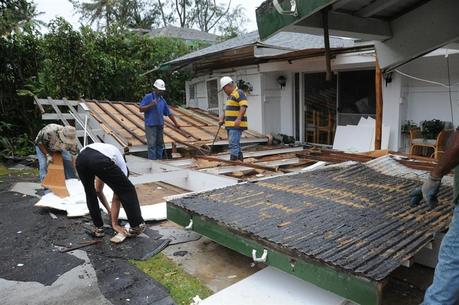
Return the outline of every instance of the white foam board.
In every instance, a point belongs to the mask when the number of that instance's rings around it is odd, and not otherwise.
[[[90,214],[86,204],[86,197],[83,186],[79,180],[75,179],[66,179],[66,185],[70,195],[64,198],[61,198],[51,193],[45,195],[34,205],[38,207],[46,207],[64,211],[66,212],[68,217],[80,217]],[[167,219],[166,204],[165,202],[159,204],[147,206],[141,206],[142,215],[145,221],[158,221]],[[104,193],[108,201],[111,202],[113,196],[113,192],[106,184],[104,188]],[[127,219],[124,209],[120,208],[120,219]],[[105,211],[100,203],[100,205],[103,211]]]
[[[200,302],[199,305],[276,305],[339,305],[350,304],[343,298],[277,269],[268,266],[262,270],[222,290]]]
[[[339,150],[347,152],[366,152],[371,150],[372,142],[374,135],[374,128],[370,126],[364,125],[359,126],[353,125],[349,125],[345,126],[338,126],[336,130],[334,142],[333,149]]]

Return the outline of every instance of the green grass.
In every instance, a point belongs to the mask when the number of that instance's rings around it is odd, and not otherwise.
[[[206,298],[212,294],[211,290],[204,285],[200,280],[188,274],[179,266],[164,255],[161,253],[145,261],[130,261],[141,270],[159,282],[169,290],[171,296],[178,305],[188,305],[192,302],[192,298],[198,295],[202,299]]]
[[[33,168],[15,169],[9,169],[2,164],[0,164],[0,176],[38,176],[39,172],[37,168]]]

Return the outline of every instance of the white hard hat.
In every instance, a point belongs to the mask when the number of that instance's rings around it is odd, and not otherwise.
[[[162,91],[166,90],[165,83],[162,79],[157,79],[154,83],[153,87],[154,86],[157,89]]]
[[[232,78],[228,76],[225,76],[220,79],[220,88],[221,90],[227,85],[233,82]]]

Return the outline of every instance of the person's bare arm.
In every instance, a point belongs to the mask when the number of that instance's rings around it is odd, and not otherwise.
[[[104,182],[100,179],[97,177],[96,176],[95,183],[95,188],[98,199],[99,199],[106,210],[108,214],[110,219],[111,219],[111,209],[105,196],[103,192],[104,184]]]
[[[119,213],[121,204],[119,199],[117,195],[115,193],[112,200],[111,213],[111,218],[112,228],[118,233],[119,233],[127,235],[127,231],[122,227],[118,224]]]
[[[433,177],[440,178],[447,174],[459,164],[459,131],[455,131],[452,144],[448,147],[436,167],[432,170],[431,174]]]
[[[156,106],[157,102],[155,99],[151,99],[153,100],[148,104],[144,106],[140,106],[139,108],[140,112],[144,112]]]
[[[170,120],[173,122],[177,129],[178,127],[180,130],[180,127],[177,122],[174,114],[171,113],[169,116]]]
[[[241,106],[240,109],[239,114],[234,124],[235,126],[239,126],[245,113],[247,109],[247,107],[245,106]]]
[[[44,144],[40,143],[39,142],[38,146],[41,152],[42,152],[46,157],[49,153]]]

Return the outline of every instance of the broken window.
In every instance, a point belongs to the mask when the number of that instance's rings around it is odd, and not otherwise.
[[[216,78],[215,80],[213,80],[207,81],[207,90],[208,106],[209,110],[216,108],[218,111],[218,86]]]
[[[357,125],[361,117],[375,117],[376,106],[375,99],[375,70],[366,70],[364,71],[358,71],[340,72],[338,77],[339,81],[338,115],[338,123],[340,126],[349,125]]]

